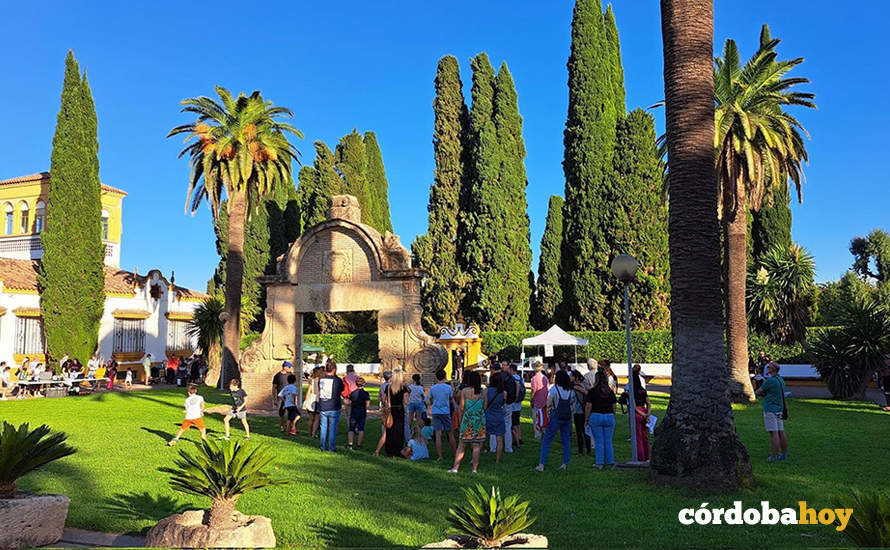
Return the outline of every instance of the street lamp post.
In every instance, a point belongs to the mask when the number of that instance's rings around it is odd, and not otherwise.
[[[624,300],[626,331],[626,339],[628,370],[628,384],[627,388],[628,394],[629,421],[631,440],[631,463],[638,463],[637,438],[635,420],[635,405],[631,335],[629,301],[629,283],[634,280],[640,265],[633,256],[626,254],[621,254],[612,261],[611,268],[612,273],[624,284]]]

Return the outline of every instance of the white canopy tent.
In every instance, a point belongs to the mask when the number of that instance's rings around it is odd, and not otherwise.
[[[577,346],[588,346],[588,340],[572,336],[556,325],[554,325],[543,333],[533,337],[526,338],[522,340],[522,358],[525,359],[525,347],[545,346],[573,346],[575,349],[575,362],[577,365]]]

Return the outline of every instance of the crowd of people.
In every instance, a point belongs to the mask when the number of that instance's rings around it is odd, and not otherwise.
[[[567,469],[572,451],[573,427],[579,455],[594,454],[596,468],[615,466],[613,443],[616,405],[627,403],[626,395],[619,399],[618,380],[607,361],[588,361],[588,372],[583,374],[564,363],[546,369],[542,363],[535,364],[529,390],[516,364],[494,360],[487,371],[465,370],[460,380],[450,381],[443,370],[435,374],[436,381],[427,388],[419,374],[411,374],[400,368],[382,373],[379,395],[381,431],[373,454],[412,460],[432,459],[430,447],[434,445],[436,461],[445,460],[444,450],[450,447],[453,459],[449,473],[458,473],[466,454],[470,450],[472,471],[477,472],[484,446],[493,455],[496,463],[525,444],[519,425],[523,406],[531,405],[535,439],[541,439],[538,472],[545,468],[552,440],[559,434],[562,442],[562,469]],[[341,415],[348,419],[347,449],[363,449],[370,396],[365,388],[366,382],[349,364],[342,378],[337,375],[337,365],[329,358],[323,366],[318,364],[310,371],[307,389],[300,404],[301,383],[286,360],[272,380],[272,395],[277,402],[280,431],[296,436],[303,414],[308,415],[307,435],[318,439],[321,451],[334,452]],[[640,369],[638,364],[634,368],[634,412],[639,460],[648,460],[651,406]]]

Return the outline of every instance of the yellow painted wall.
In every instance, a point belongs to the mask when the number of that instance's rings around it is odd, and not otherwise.
[[[0,238],[9,236],[28,235],[34,234],[34,226],[37,202],[41,199],[46,205],[49,187],[49,179],[44,179],[39,181],[25,182],[0,186]],[[125,195],[121,193],[102,189],[101,194],[102,209],[109,212],[109,228],[107,241],[120,244],[121,240],[122,228],[122,201]],[[28,204],[28,227],[26,232],[21,232],[21,223],[22,219],[20,206],[23,201]],[[13,230],[11,235],[6,235],[6,207],[8,203],[13,209]]]

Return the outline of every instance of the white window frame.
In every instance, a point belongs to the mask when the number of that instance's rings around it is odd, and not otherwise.
[[[34,229],[34,233],[37,234],[41,233],[45,229],[46,221],[46,214],[45,203],[42,201],[38,201],[36,205],[35,212]]]

